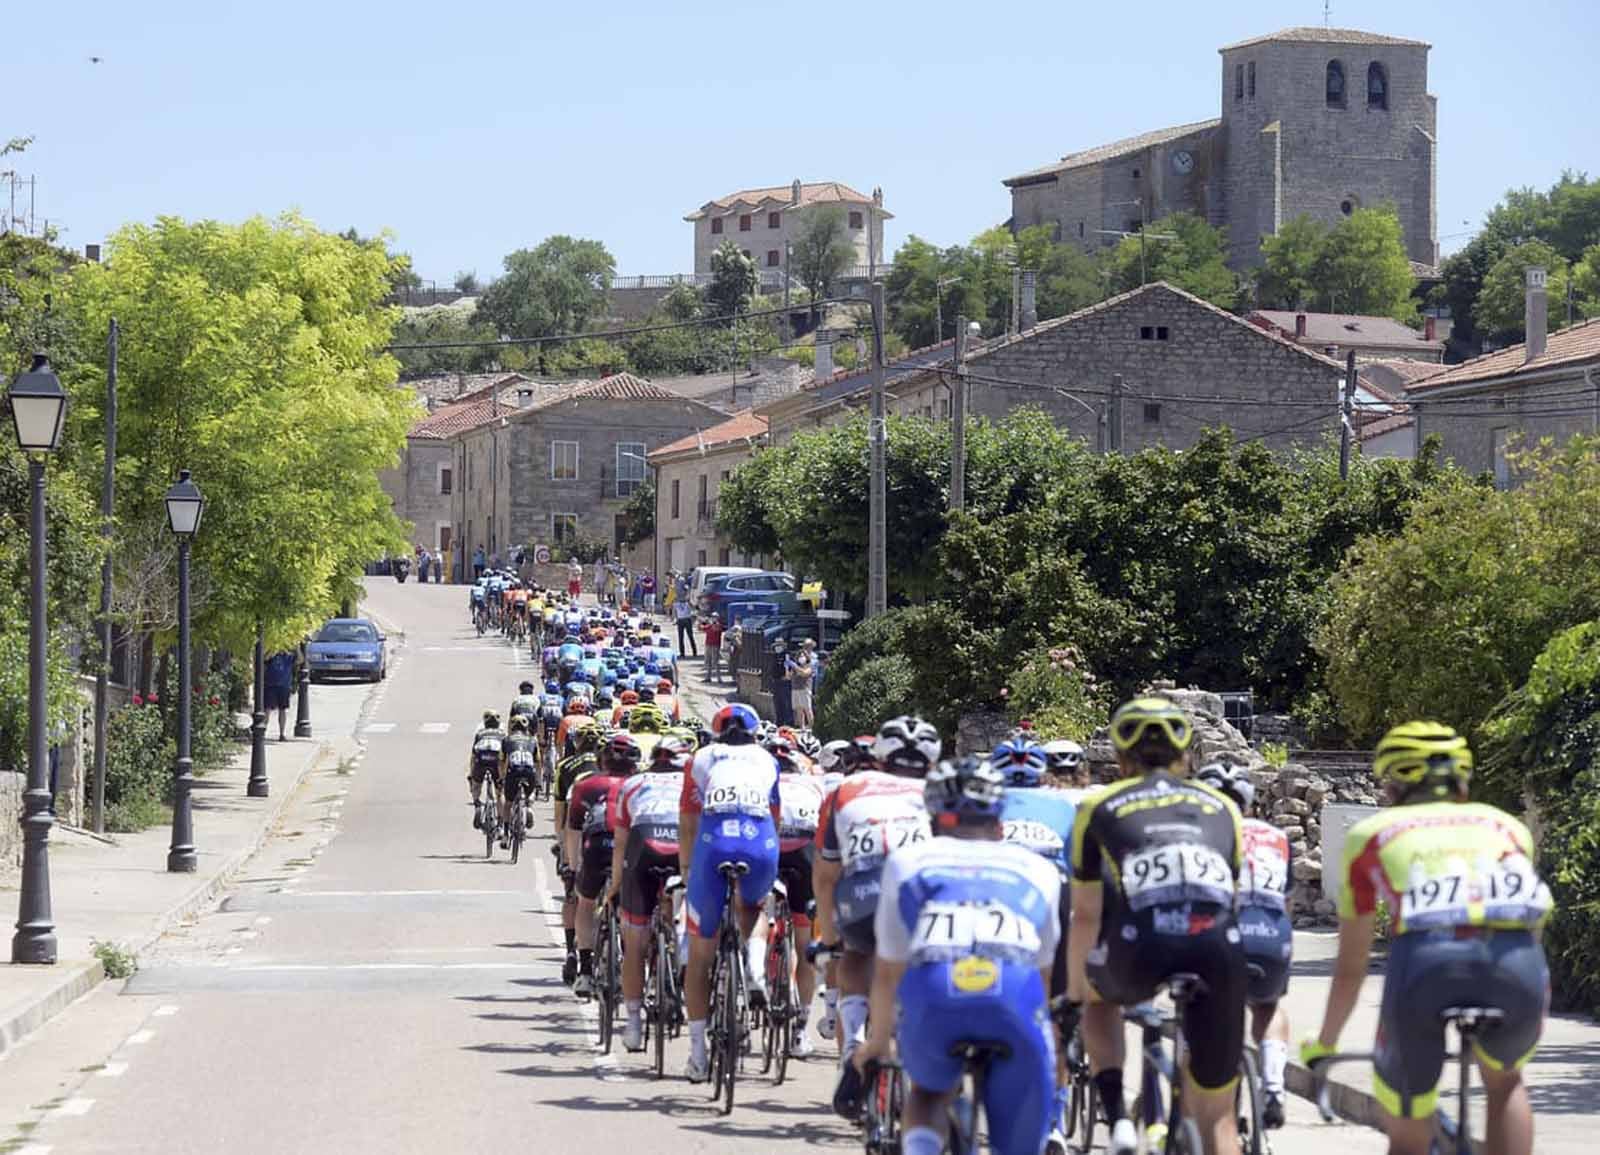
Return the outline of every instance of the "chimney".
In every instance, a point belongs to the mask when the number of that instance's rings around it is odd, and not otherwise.
[[[1324,352],[1327,357],[1337,360],[1339,353],[1339,347],[1335,344],[1331,344],[1324,347]]]
[[[1295,322],[1295,338],[1298,340],[1304,339],[1307,335],[1307,325],[1308,321],[1307,316],[1304,312],[1296,313]]]
[[[101,255],[101,246],[96,243],[90,243],[84,245],[84,255],[87,262],[99,263]]]
[[[802,198],[802,183],[797,177],[792,184],[792,204],[799,205]]]
[[[533,389],[524,387],[516,390],[516,405],[518,409],[526,409],[531,407],[533,399]]]
[[[1546,350],[1547,336],[1547,318],[1546,269],[1539,267],[1529,267],[1526,271],[1525,324],[1525,347],[1524,364],[1542,356]]]
[[[833,375],[832,345],[833,333],[819,329],[816,334],[814,369],[814,380],[818,383],[825,381]]]
[[[1428,342],[1434,342],[1437,340],[1436,329],[1437,318],[1433,315],[1429,315],[1424,318],[1424,340]]]
[[[1020,311],[1019,332],[1025,332],[1033,328],[1037,320],[1036,297],[1036,272],[1032,270],[1022,270],[1020,280]]]

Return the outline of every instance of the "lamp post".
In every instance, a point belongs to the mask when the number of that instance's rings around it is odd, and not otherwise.
[[[297,694],[296,717],[293,733],[296,738],[308,738],[312,736],[309,687],[310,683],[308,663],[302,659],[297,680]]]
[[[47,742],[47,682],[45,456],[59,446],[67,398],[45,355],[36,354],[29,370],[15,378],[8,392],[18,446],[29,459],[30,519],[29,756],[28,774],[22,821],[24,840],[19,914],[12,946],[13,963],[54,964],[57,960],[57,943],[51,907],[47,836],[52,825]]]
[[[178,624],[179,630],[177,727],[172,832],[167,864],[168,872],[195,872],[197,865],[197,854],[193,843],[192,806],[193,767],[191,752],[191,710],[192,682],[190,662],[190,547],[203,515],[204,500],[189,471],[180,470],[178,481],[166,493],[164,499],[170,530],[178,540]]]
[[[267,720],[263,697],[264,661],[264,636],[263,625],[258,621],[257,637],[255,642],[253,664],[253,691],[251,733],[251,755],[247,791],[249,797],[269,797],[269,785],[266,770],[265,739]]]

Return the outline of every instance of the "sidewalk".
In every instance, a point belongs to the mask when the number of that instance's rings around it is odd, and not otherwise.
[[[1546,1019],[1543,1040],[1524,1073],[1536,1117],[1536,1149],[1543,1155],[1594,1151],[1600,1122],[1600,1096],[1595,1082],[1600,1073],[1600,1025],[1582,1016],[1552,1015]],[[1337,949],[1337,935],[1332,930],[1300,930],[1295,933],[1292,979],[1284,1005],[1292,1024],[1291,1057],[1297,1054],[1300,1039],[1320,1026]],[[1335,1069],[1333,1104],[1343,1118],[1376,1127],[1379,1113],[1371,1094],[1371,1068],[1349,1063]],[[1370,1050],[1374,1040],[1383,981],[1380,961],[1369,975],[1356,1008],[1341,1038],[1341,1050]],[[1303,1095],[1311,1094],[1311,1075],[1292,1058],[1288,1082],[1291,1090]],[[1473,1133],[1481,1139],[1484,1116],[1481,1082],[1474,1073],[1472,1103]],[[1455,1065],[1448,1065],[1441,1083],[1441,1102],[1454,1112]]]
[[[686,655],[680,656],[678,666],[681,694],[685,706],[695,715],[708,723],[719,709],[735,697],[735,688],[732,676],[725,673],[723,680],[719,683],[706,681],[704,675],[705,665],[703,651],[699,658]]]
[[[243,744],[231,767],[198,778],[193,791],[194,833],[199,865],[193,874],[170,874],[165,869],[171,829],[164,825],[133,834],[100,836],[55,826],[50,833],[49,856],[52,907],[58,941],[58,962],[52,966],[0,965],[0,1055],[106,978],[92,948],[95,941],[110,943],[138,955],[170,927],[203,911],[262,843],[293,796],[303,776],[324,758],[335,759],[355,749],[350,726],[318,717],[314,707],[313,720],[325,723],[315,731],[330,737],[266,742],[269,798],[248,798],[249,745]],[[0,887],[7,942],[20,898],[15,878]],[[340,716],[349,712],[318,694],[325,712]]]

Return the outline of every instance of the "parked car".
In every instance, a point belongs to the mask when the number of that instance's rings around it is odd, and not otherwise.
[[[740,575],[758,574],[764,572],[758,567],[724,566],[697,566],[691,572],[689,585],[691,604],[698,607],[708,587],[715,579]]]
[[[308,676],[313,683],[333,678],[356,678],[377,682],[387,677],[386,638],[369,619],[337,618],[327,621],[307,645]]]
[[[725,623],[731,621],[728,609],[731,603],[751,602],[770,603],[771,607],[765,612],[782,614],[795,612],[800,608],[797,599],[798,583],[793,575],[777,571],[758,571],[751,573],[740,573],[715,576],[708,580],[695,606],[703,614],[720,613]]]

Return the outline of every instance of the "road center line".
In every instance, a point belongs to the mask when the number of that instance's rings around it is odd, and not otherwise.
[[[298,891],[296,897],[308,898],[325,897],[381,897],[402,896],[406,897],[439,895],[446,896],[479,896],[517,894],[517,890],[499,889],[441,889],[437,890],[415,889],[413,890],[344,890]]]
[[[124,1061],[106,1062],[97,1073],[97,1077],[108,1078],[115,1078],[120,1077],[127,1071],[129,1064]]]
[[[153,1030],[146,1028],[135,1032],[126,1039],[124,1045],[141,1045],[147,1043],[153,1038],[155,1033]]]
[[[65,1099],[56,1107],[52,1113],[59,1116],[72,1117],[80,1117],[86,1115],[95,1103],[94,1099],[79,1097]]]

